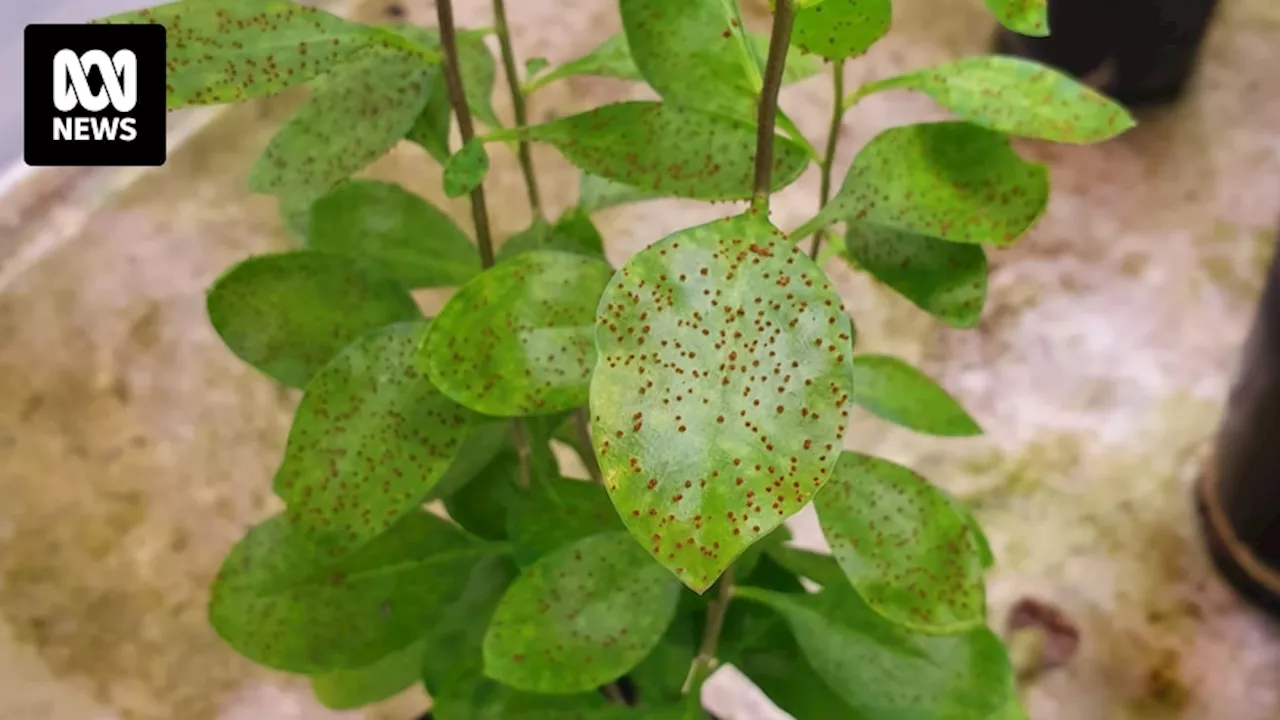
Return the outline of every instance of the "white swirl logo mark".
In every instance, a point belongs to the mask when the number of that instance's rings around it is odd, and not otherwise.
[[[60,112],[70,112],[78,106],[89,112],[98,112],[110,105],[118,112],[128,112],[133,110],[137,102],[137,61],[134,52],[122,49],[111,56],[100,50],[91,50],[80,55],[69,49],[63,49],[54,56],[54,72],[53,87],[54,105]],[[96,67],[103,78],[103,87],[98,93],[92,93],[88,80],[88,71]]]

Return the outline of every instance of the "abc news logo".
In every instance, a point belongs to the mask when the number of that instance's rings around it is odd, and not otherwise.
[[[31,166],[159,166],[165,161],[165,31],[161,25],[28,25],[24,37],[25,104],[24,109],[24,160]]]

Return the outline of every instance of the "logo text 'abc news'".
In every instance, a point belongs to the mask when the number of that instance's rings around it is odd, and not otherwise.
[[[25,85],[24,130],[24,160],[32,166],[159,166],[165,161],[165,32],[161,25],[103,25],[31,25],[26,28],[24,54]]]

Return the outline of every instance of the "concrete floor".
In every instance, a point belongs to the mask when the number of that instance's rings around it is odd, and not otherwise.
[[[1016,248],[992,254],[991,298],[979,329],[950,331],[846,267],[829,267],[858,323],[863,350],[896,353],[924,368],[960,397],[988,432],[981,440],[943,440],[912,436],[865,416],[856,419],[845,444],[907,463],[974,502],[999,555],[991,591],[993,621],[1027,593],[1061,604],[1082,628],[1083,645],[1074,664],[1026,690],[1033,720],[1266,720],[1280,717],[1280,636],[1218,583],[1196,543],[1187,485],[1220,410],[1280,215],[1280,8],[1270,0],[1225,2],[1192,97],[1104,147],[1064,147],[1024,142],[1019,149],[1051,166],[1055,195],[1046,219]],[[161,170],[143,172],[53,173],[11,190],[0,208],[0,479],[0,717],[4,720],[409,718],[424,702],[414,695],[358,715],[320,710],[299,681],[258,670],[223,646],[205,624],[206,588],[222,556],[247,526],[273,510],[269,483],[295,399],[231,357],[207,325],[202,292],[224,267],[248,255],[286,245],[271,199],[245,193],[248,168],[296,97],[186,117],[196,128]],[[982,50],[992,26],[980,1],[899,0],[890,38],[850,68],[850,84]],[[613,4],[584,0],[527,0],[509,3],[520,54],[560,61],[585,52],[617,28]],[[733,211],[727,207],[666,202],[604,212],[597,217],[616,261],[675,229]],[[881,128],[942,116],[924,97],[888,93],[870,98],[847,116],[842,132],[842,160]],[[439,170],[416,148],[401,148],[369,171],[424,193],[465,223],[466,204],[442,198]],[[582,78],[547,88],[532,101],[535,117],[571,112],[635,94],[630,86]],[[514,159],[496,156],[489,183],[498,235],[509,235],[529,221]],[[827,120],[828,81],[820,78],[787,89],[782,102],[811,138],[820,139]],[[738,720],[775,719],[777,713],[725,671],[713,681],[710,700],[724,716]],[[551,151],[535,155],[548,205],[561,208],[573,199],[576,174]],[[812,214],[818,179],[812,172],[778,198],[774,222],[792,228]],[[460,20],[473,27],[489,23],[486,1],[464,0]],[[801,543],[821,542],[811,516],[794,521]],[[427,23],[433,13],[419,2],[414,18]],[[763,20],[758,0],[747,19]]]

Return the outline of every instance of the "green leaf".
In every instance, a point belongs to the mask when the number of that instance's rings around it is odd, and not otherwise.
[[[988,285],[987,277],[988,265],[982,246],[950,242],[920,234],[863,222],[851,222],[845,236],[846,256],[861,268],[902,295],[920,308],[954,327],[971,328],[977,324],[984,304]]]
[[[508,519],[509,534],[513,542],[515,559],[523,566],[532,564],[542,557],[589,536],[625,530],[606,492],[599,485],[554,476],[543,480],[526,495],[514,501]]]
[[[1003,26],[1019,34],[1032,37],[1046,37],[1050,35],[1050,29],[1048,17],[1048,0],[986,0],[987,6]]]
[[[417,641],[435,617],[461,593],[478,561],[497,552],[496,547],[475,542],[445,521],[425,513],[415,511],[359,551],[335,561],[278,514],[255,528],[234,548],[224,562],[213,587],[209,613],[211,623],[220,636],[241,654],[260,665],[287,671],[312,674],[334,670],[362,668]]]
[[[508,447],[511,425],[510,421],[505,419],[486,419],[482,424],[470,426],[470,434],[463,442],[454,461],[444,475],[432,488],[427,497],[428,501],[448,498],[482,472],[502,451]]]
[[[538,250],[558,250],[602,258],[604,253],[603,238],[586,212],[576,207],[568,210],[552,225],[536,216],[530,227],[508,238],[498,250],[497,259],[498,263],[522,253]]]
[[[724,661],[733,665],[745,675],[780,708],[796,720],[831,720],[835,718],[860,720],[863,716],[855,714],[844,701],[819,676],[804,656],[787,626],[776,613],[756,603],[734,603],[730,607],[722,634],[721,654]]]
[[[785,594],[742,586],[735,589],[736,596],[762,603],[780,613],[790,627],[803,654],[819,676],[853,711],[852,715],[880,720],[970,720],[991,715],[1006,705],[1014,690],[1013,674],[1005,650],[998,638],[984,627],[959,635],[915,635],[872,612],[850,587],[830,587],[817,594]]]
[[[448,197],[455,198],[468,194],[481,185],[489,169],[489,157],[482,141],[473,137],[456,153],[449,157],[444,167],[443,184],[445,193]]]
[[[286,386],[300,388],[344,347],[366,332],[396,322],[422,317],[410,294],[393,278],[370,268],[359,266],[343,256],[307,251],[257,256],[232,267],[215,282],[207,297],[207,309],[211,322],[223,341],[237,356]]]
[[[557,67],[526,84],[525,92],[530,93],[550,83],[573,76],[587,76],[608,77],[636,82],[645,80],[632,58],[625,32],[613,35],[586,55]],[[790,84],[804,80],[821,72],[822,63],[794,48],[788,54],[784,69],[783,84]],[[767,56],[769,37],[754,33],[747,33],[747,39],[759,58]]]
[[[398,694],[418,682],[420,678],[424,642],[418,641],[388,655],[369,665],[357,669],[331,671],[311,677],[312,690],[318,700],[326,707],[337,710],[354,709],[384,700]]]
[[[891,0],[824,0],[814,6],[796,10],[791,43],[805,51],[833,61],[840,61],[861,55],[888,32],[892,17]]]
[[[1008,245],[1022,235],[1043,214],[1048,198],[1048,175],[1045,166],[1024,161],[1010,148],[1006,136],[967,123],[943,122],[896,127],[880,133],[859,151],[836,197],[816,217],[796,232],[797,237],[843,219],[957,242]]]
[[[506,447],[466,484],[443,501],[451,518],[465,529],[479,537],[494,540],[505,540],[508,536],[507,528],[509,508],[520,499],[517,489],[518,467],[518,456],[512,448]]]
[[[613,271],[604,261],[572,253],[546,250],[520,254],[489,269],[464,285],[439,313],[422,348],[421,363],[437,386],[456,401],[491,416],[518,416],[549,414],[585,405],[594,358],[593,331],[596,304]]]
[[[807,503],[833,470],[848,417],[851,387],[849,322],[837,294],[819,268],[766,221],[751,213],[680,231],[635,254],[611,282],[600,302],[596,342],[600,354],[591,386],[592,433],[608,491],[632,534],[692,590],[702,593],[746,549]]]
[[[529,93],[548,84],[568,77],[585,75],[589,76],[610,77],[627,80],[643,80],[632,58],[625,33],[619,33],[610,37],[586,55],[556,67],[530,82],[526,89]]]
[[[747,38],[734,3],[723,0],[622,0],[619,4],[626,38],[634,64],[648,83],[666,102],[746,120],[754,120],[756,102],[762,83],[761,65],[753,46]]]
[[[815,499],[820,525],[836,560],[850,582],[871,608],[895,623],[923,632],[954,633],[984,625],[986,616],[983,556],[966,516],[958,511],[952,499],[908,468],[874,457],[845,451],[830,481]]]
[[[511,130],[511,135],[553,144],[574,166],[602,177],[661,194],[709,201],[748,199],[753,193],[756,130],[751,124],[663,103],[636,101],[606,105],[589,111],[537,125]],[[773,189],[778,190],[795,181],[807,166],[810,157],[802,147],[790,140],[780,136],[774,138]]]
[[[534,57],[526,60],[524,64],[525,66],[525,73],[527,77],[533,77],[551,64],[545,57]]]
[[[422,198],[394,184],[370,180],[353,180],[344,183],[316,201],[311,208],[309,244],[311,248],[374,260],[409,288],[452,286],[462,284],[480,272],[479,253],[466,234],[445,214]]]
[[[223,0],[219,2],[171,2],[146,9],[114,15],[96,22],[108,24],[158,23],[166,26],[167,38],[166,106],[170,109],[191,106],[230,103],[273,94],[308,81],[349,60],[353,54],[370,47],[378,39],[369,29],[327,12],[284,0],[266,0],[250,3]]]
[[[768,549],[768,555],[782,567],[823,587],[844,586],[850,584],[835,558],[830,555],[788,546],[776,546]],[[817,497],[821,498],[823,494],[819,493]],[[833,475],[832,482],[836,479]]]
[[[669,628],[660,641],[641,663],[627,673],[627,677],[634,683],[641,707],[682,701],[682,689],[700,643],[702,619],[706,611],[698,602],[681,602]],[[693,595],[682,596],[682,600]]]
[[[477,119],[492,129],[497,129],[503,127],[492,106],[492,97],[496,81],[496,65],[492,54],[484,41],[485,31],[472,30],[459,33],[457,40],[457,46],[459,57],[459,69],[468,106]]]
[[[502,127],[492,107],[492,97],[496,80],[496,67],[493,57],[484,41],[489,30],[463,30],[458,33],[457,46],[459,57],[459,69],[468,106],[474,116],[493,129]],[[395,27],[395,32],[432,51],[440,52],[438,30],[403,24]],[[442,75],[438,72],[432,76],[439,79],[439,94],[446,109],[441,112],[445,116],[442,142],[448,139],[448,116],[452,112]]]
[[[453,603],[433,617],[431,624],[424,628],[424,651],[420,657],[423,682],[436,704],[435,711],[439,720],[448,720],[452,716],[439,710],[447,699],[458,696],[469,699],[476,684],[491,684],[483,675],[483,640],[492,616],[500,600],[519,573],[508,556],[486,557],[475,566],[464,588]]]
[[[425,149],[430,156],[443,166],[452,154],[449,146],[452,117],[452,110],[442,72],[431,72],[427,78],[428,94],[427,102],[404,138]]]
[[[615,711],[628,711],[624,708],[612,709],[603,695],[595,692],[564,696],[546,695],[522,692],[483,678],[476,678],[467,694],[457,693],[433,699],[432,717],[436,720],[630,720],[632,714],[616,715]]]
[[[767,551],[782,547],[792,536],[790,531],[785,524],[781,524],[766,536],[747,548],[739,557],[735,564],[735,572],[739,573],[741,577],[749,576],[753,571]]]
[[[362,52],[340,68],[313,83],[310,96],[290,120],[273,138],[253,168],[249,183],[253,192],[315,199],[383,155],[411,129],[427,101],[427,67],[419,57],[401,51],[377,47]]]
[[[1006,56],[978,56],[966,58],[869,84],[859,95],[897,88],[923,92],[964,120],[1008,134],[1067,143],[1096,143],[1116,136],[1135,126],[1135,121],[1123,107],[1087,86],[1056,70],[1032,61]]]
[[[875,415],[898,425],[923,433],[939,436],[972,436],[981,434],[982,430],[953,397],[922,373],[898,358],[881,355],[858,355],[853,358],[853,402]]]
[[[587,172],[581,172],[580,177],[578,208],[587,213],[591,213],[621,205],[659,198],[662,194],[604,178]]]
[[[290,430],[284,460],[275,477],[274,490],[287,503],[289,519],[334,556],[356,549],[389,528],[400,517],[420,506],[426,496],[451,466],[465,440],[483,419],[441,394],[415,366],[416,351],[427,328],[426,322],[396,324],[369,334],[348,347],[309,381]]]
[[[656,645],[672,621],[680,595],[680,585],[646,555],[626,533],[619,532],[589,537],[546,556],[524,570],[504,597],[495,614],[484,642],[485,672],[490,677],[518,690],[551,694],[564,694],[588,691],[613,680],[635,667]]]

